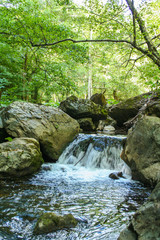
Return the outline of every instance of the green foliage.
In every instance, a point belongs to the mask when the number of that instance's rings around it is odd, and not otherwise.
[[[141,57],[141,53],[133,48],[119,44],[107,43],[92,44],[65,42],[54,45],[46,45],[50,43],[55,43],[64,39],[89,39],[92,31],[92,39],[132,39],[132,19],[126,10],[126,5],[120,4],[118,0],[107,1],[93,0],[86,1],[85,5],[81,6],[76,6],[72,1],[50,0],[3,0],[0,6],[0,70],[0,104],[3,105],[12,101],[17,100],[31,101],[37,103],[45,103],[49,105],[57,106],[59,102],[68,96],[74,94],[81,98],[87,97],[87,92],[88,72],[92,70],[93,93],[102,92],[106,89],[105,95],[107,99],[113,103],[136,95],[152,89],[159,90],[159,69],[148,59]],[[147,24],[147,30],[151,36],[158,35],[160,22],[159,17],[160,4],[158,0],[142,4],[139,9],[140,13]],[[144,39],[140,33],[137,23],[136,25],[137,43],[143,43]],[[159,37],[152,40],[159,47]],[[36,44],[42,44],[42,47],[35,47]]]
[[[6,137],[8,138],[6,138],[4,139],[10,142],[14,140],[10,137]]]
[[[53,94],[61,95],[60,99],[67,94],[73,93],[78,91],[76,78],[78,77],[74,67],[87,61],[87,46],[76,45],[69,43],[56,46],[50,49],[45,49],[33,48],[32,44],[51,42],[58,41],[64,38],[70,38],[78,35],[72,26],[74,24],[68,11],[68,6],[62,4],[62,2],[56,1],[44,2],[36,0],[32,1],[26,0],[24,1],[4,1],[3,5],[0,7],[2,11],[0,11],[1,17],[0,29],[1,29],[3,41],[0,45],[1,54],[1,76],[0,87],[3,91],[1,95],[1,103],[7,99],[14,100],[21,99],[36,102],[47,102],[51,100]]]

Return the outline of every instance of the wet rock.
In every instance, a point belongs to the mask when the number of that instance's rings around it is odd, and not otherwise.
[[[16,138],[18,139],[14,139],[10,142],[1,143],[0,146],[0,178],[19,177],[32,174],[38,171],[41,166],[43,162],[42,156],[40,151],[40,147],[38,141],[34,139],[30,138]]]
[[[8,134],[13,137],[31,137],[36,139],[39,141],[44,158],[49,161],[53,161],[57,160],[60,155],[65,148],[72,140],[79,131],[79,125],[77,121],[73,119],[61,110],[56,108],[47,106],[34,104],[25,102],[14,102],[4,109],[0,113],[3,125],[3,126]]]
[[[109,116],[115,120],[116,120],[117,124],[119,127],[123,127],[123,124],[129,120],[137,115],[141,107],[147,102],[149,97],[154,93],[152,92],[151,92],[137,96],[133,98],[128,99],[125,101],[124,101],[112,106],[109,110],[108,115],[109,113]]]
[[[145,116],[145,117],[139,120],[138,121],[135,125],[129,132],[126,143],[125,144],[124,150],[122,152],[121,157],[131,169],[132,173],[132,178],[136,180],[139,180],[146,184],[155,185],[160,179],[160,118],[151,116]]]
[[[42,166],[42,169],[45,171],[51,171],[52,170],[51,166]]]
[[[126,177],[124,177],[122,172],[114,172],[110,174],[109,177],[116,180],[117,179],[124,178]]]
[[[106,105],[106,100],[104,94],[100,93],[99,94],[97,93],[93,95],[92,95],[90,99],[91,100],[95,103],[99,105],[104,106]]]
[[[133,216],[133,217],[130,224],[127,228],[122,231],[118,239],[119,240],[126,240],[130,239],[137,240],[137,239],[144,240],[149,240],[153,239],[157,240],[160,239],[160,227],[159,229],[160,223],[160,181],[156,186],[155,188],[148,199],[136,212]]]
[[[78,222],[73,216],[72,214],[68,214],[63,216],[59,216],[54,213],[44,213],[38,220],[34,229],[34,234],[40,234],[47,233],[59,230],[64,229],[72,228],[76,226]]]
[[[117,240],[138,240],[138,235],[137,237],[136,231],[135,233],[132,227],[132,225],[130,225],[130,226],[124,229],[120,234],[120,235]]]

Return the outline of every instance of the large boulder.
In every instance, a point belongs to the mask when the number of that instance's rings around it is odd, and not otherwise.
[[[12,140],[13,141],[2,143],[0,145],[0,178],[19,177],[27,175],[32,174],[38,171],[43,161],[40,149],[39,143],[36,139],[30,138],[16,138]]]
[[[136,239],[143,240],[156,240],[160,239],[160,182],[159,182],[148,199],[136,212],[133,216],[133,217],[130,224],[127,228],[122,231],[118,239],[119,240],[138,240]]]
[[[68,144],[75,136],[79,131],[79,125],[77,121],[73,119],[61,110],[56,108],[47,106],[34,104],[25,102],[14,102],[7,107],[1,112],[0,116],[2,120],[3,126],[8,134],[13,137],[29,137],[37,139],[39,141],[42,153],[44,158],[48,161],[53,161],[57,160],[60,155],[65,148]]]
[[[125,127],[129,128],[133,126],[136,123],[137,119],[145,115],[154,116],[160,117],[160,95],[158,93],[154,92],[152,95],[147,98],[145,103],[139,110],[137,114],[137,115],[130,119],[126,122],[124,123]]]
[[[98,126],[99,120],[106,120],[108,115],[108,111],[107,108],[103,107],[102,106],[97,104],[90,100],[86,99],[78,99],[77,97],[73,96],[69,97],[65,100],[66,101],[61,102],[60,107],[62,110],[72,117],[76,119],[77,119],[80,124],[81,129],[82,129],[85,131],[94,131]]]
[[[108,113],[110,117],[117,121],[117,125],[120,127],[121,127],[125,126],[123,124],[137,115],[139,111],[142,107],[144,105],[148,102],[148,99],[152,96],[153,92],[149,92],[126,100],[127,101],[123,101],[109,108],[109,112]]]
[[[50,212],[52,213],[45,213],[41,216],[40,217],[37,222],[34,229],[34,234],[41,234],[48,233],[59,230],[69,228],[75,227],[77,225],[78,221],[74,218],[72,214],[68,214],[63,216],[59,216],[54,213]]]
[[[105,108],[101,106],[96,104],[92,101],[87,99],[78,99],[78,98],[74,96],[70,96],[72,97],[68,97],[64,102],[63,100],[60,104],[60,107],[61,109],[72,117],[76,119],[85,118],[92,118],[93,122],[96,121],[98,121],[102,119],[106,119],[108,115],[108,110]]]
[[[152,116],[146,116],[141,119],[139,119],[132,129],[129,132],[125,146],[123,151],[122,152],[121,157],[127,164],[131,169],[133,179],[139,180],[146,184],[148,184],[155,185],[160,179],[160,118]]]

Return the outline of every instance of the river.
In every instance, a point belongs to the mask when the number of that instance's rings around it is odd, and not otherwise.
[[[31,177],[27,177],[22,179],[11,181],[1,181],[0,196],[0,240],[17,240],[21,239],[28,240],[52,240],[50,239],[65,240],[91,239],[98,240],[116,240],[120,232],[128,223],[130,218],[139,206],[143,203],[150,193],[150,190],[143,186],[140,182],[131,180],[131,178],[129,170],[120,158],[120,154],[125,137],[121,136],[111,136],[79,134],[63,153],[57,163],[45,163],[39,172]],[[62,230],[55,232],[42,235],[33,235],[33,230],[38,217],[45,212],[53,212],[60,215],[71,213],[79,220],[77,227],[69,230]],[[116,171],[123,171],[125,178],[121,178],[117,180],[109,179],[109,174]]]

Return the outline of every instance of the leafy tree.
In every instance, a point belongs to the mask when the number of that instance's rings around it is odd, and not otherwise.
[[[112,19],[110,20],[117,21],[118,25],[112,25],[112,21],[110,24],[110,28],[112,28],[112,33],[116,33],[118,32],[114,30],[117,30],[119,23],[123,28],[122,29],[126,29],[127,31],[127,36],[126,34],[127,39],[106,39],[84,40],[75,40],[71,38],[63,38],[61,35],[61,40],[55,41],[56,42],[45,43],[43,40],[43,43],[35,43],[34,41],[30,40],[30,44],[35,47],[40,46],[38,47],[51,46],[58,44],[62,42],[70,41],[74,43],[85,42],[107,42],[120,43],[124,43],[130,46],[132,48],[130,49],[135,49],[142,53],[144,55],[148,57],[159,67],[160,67],[160,55],[157,48],[156,44],[153,43],[153,40],[157,39],[159,36],[159,34],[155,35],[152,37],[149,36],[149,32],[145,25],[145,23],[141,16],[136,9],[134,5],[134,1],[129,0],[125,0],[132,14],[133,20],[133,32],[131,36],[130,31],[127,30],[127,26],[126,22],[121,22],[126,20],[124,19],[124,15],[120,14],[123,10],[124,6],[117,3],[119,2],[115,0],[109,1],[105,4],[105,10],[102,12],[103,6],[101,4],[101,8],[98,8],[97,11],[99,13],[94,13],[92,10],[94,4],[94,10],[99,5],[99,1],[96,0],[92,2],[91,7],[89,4],[90,9],[92,15],[92,12],[95,16],[94,17],[98,15],[98,17],[103,18],[103,14],[105,16],[107,12],[107,18],[109,15]],[[137,37],[137,31],[141,34]],[[118,16],[118,21],[116,18],[117,14]]]
[[[60,39],[61,37],[76,36],[76,33],[72,31],[70,22],[71,18],[67,18],[67,8],[61,2],[47,1],[41,1],[35,0],[33,1],[26,0],[22,1],[4,1],[0,7],[2,11],[0,11],[2,20],[0,26],[0,31],[3,41],[10,46],[10,50],[15,49],[18,55],[19,47],[21,50],[19,57],[22,64],[16,63],[20,67],[16,70],[20,73],[20,83],[14,77],[11,82],[15,82],[16,90],[12,83],[9,85],[9,77],[4,80],[1,79],[1,89],[7,89],[6,86],[10,86],[10,92],[12,88],[15,92],[17,97],[23,100],[38,102],[43,100],[48,101],[50,100],[52,94],[57,94],[61,93],[62,97],[68,93],[73,91],[77,91],[76,76],[74,69],[75,69],[75,65],[81,64],[85,62],[87,49],[85,46],[75,45],[68,43],[66,45],[56,46],[50,49],[42,48],[34,48],[31,43],[35,41],[38,42],[43,42],[52,41],[53,38]],[[13,70],[8,63],[8,72],[13,73]],[[5,64],[2,60],[2,66]],[[7,91],[7,95],[9,96],[9,91]]]
[[[19,99],[36,102],[44,102],[60,101],[70,94],[77,94],[81,97],[87,97],[87,86],[89,67],[92,68],[93,93],[107,89],[106,94],[107,98],[115,98],[119,100],[141,92],[150,87],[154,88],[157,87],[160,62],[159,51],[159,26],[158,11],[160,7],[158,0],[143,4],[136,10],[133,0],[125,0],[124,2],[116,0],[108,0],[104,3],[97,0],[87,0],[85,6],[76,6],[71,1],[47,0],[2,0],[0,7],[0,14],[1,20],[0,24],[1,46],[1,67],[3,70],[1,74],[0,91],[3,98],[12,100]],[[92,57],[92,65],[89,65],[89,61]],[[92,43],[91,48],[85,43]],[[93,33],[90,40],[91,28]],[[5,48],[9,55],[4,52]],[[127,9],[130,9],[130,15]]]

